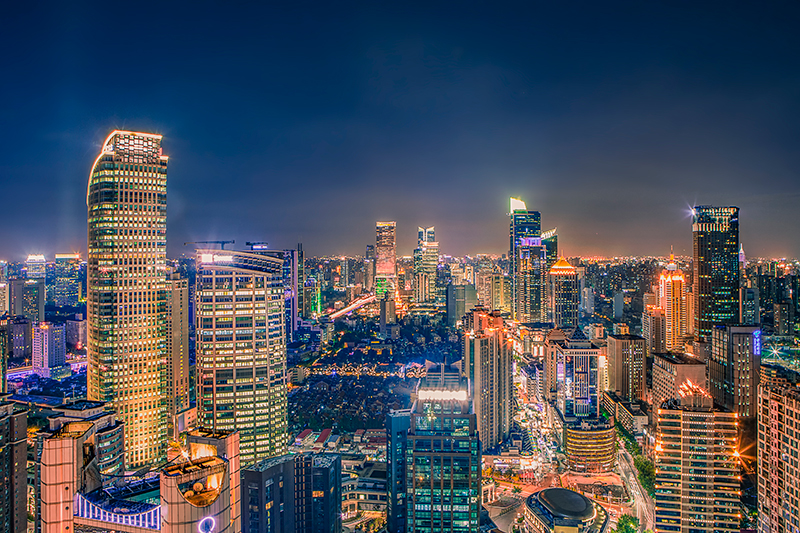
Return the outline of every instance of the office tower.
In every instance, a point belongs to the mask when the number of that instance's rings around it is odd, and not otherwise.
[[[539,237],[524,237],[518,240],[516,250],[516,255],[513,259],[515,276],[515,293],[514,298],[515,310],[514,315],[516,320],[521,323],[542,322],[547,321],[547,298],[545,289],[547,278],[547,263],[546,250]]]
[[[0,281],[0,317],[10,311],[10,284],[4,281]]]
[[[548,293],[548,313],[549,321],[554,323],[558,327],[578,326],[579,288],[577,270],[562,258],[553,265],[549,272]]]
[[[759,370],[761,363],[761,331],[758,326],[715,326],[712,330],[712,343],[711,356],[708,362],[708,378],[710,394],[716,403],[744,418],[754,418],[757,414],[757,389],[759,381]]]
[[[800,505],[797,494],[800,489],[800,471],[795,464],[800,455],[800,441],[797,437],[797,429],[800,425],[800,375],[795,371],[775,365],[761,365],[761,377],[758,389],[758,496],[758,532],[788,532],[797,530],[797,522],[800,517]]]
[[[656,353],[663,353],[667,351],[666,344],[666,319],[663,308],[658,307],[649,307],[644,310],[642,317],[642,335],[645,340],[646,350],[646,356],[649,357]]]
[[[33,324],[32,333],[32,361],[33,371],[40,376],[53,379],[60,380],[71,375],[71,370],[63,368],[66,363],[66,345],[65,326],[61,324],[56,324],[45,322]]]
[[[77,314],[71,319],[67,319],[65,325],[66,342],[68,347],[72,347],[80,349],[86,346],[87,336],[87,322],[82,314]]]
[[[659,279],[658,306],[663,310],[665,317],[665,342],[667,351],[679,350],[683,346],[685,338],[689,332],[688,300],[687,287],[683,273],[677,266],[674,260],[674,255],[671,254],[670,262],[661,273]]]
[[[10,288],[10,314],[17,316],[23,316],[32,322],[36,322],[43,321],[45,317],[44,313],[45,301],[45,279],[14,279],[9,282]]]
[[[0,441],[2,445],[0,449],[0,477],[3,481],[3,485],[0,491],[0,531],[15,533],[25,533],[27,529],[27,514],[26,510],[27,494],[27,411],[17,408],[16,404],[3,399],[0,403]]]
[[[74,254],[56,254],[54,267],[55,285],[53,299],[55,305],[62,306],[75,306],[79,304],[81,295],[80,266],[81,268],[80,254],[76,253]]]
[[[628,401],[644,401],[646,397],[645,374],[645,338],[635,335],[608,335],[607,354],[609,385],[610,390],[615,392],[622,398]]]
[[[505,275],[498,273],[494,273],[491,277],[491,299],[487,306],[494,310],[500,310],[504,312],[510,312],[513,299],[510,296],[510,287],[511,283]]]
[[[598,358],[601,350],[588,340],[579,328],[570,328],[562,342],[552,342],[555,353],[556,382],[557,392],[556,405],[564,418],[577,417],[595,417],[599,415],[599,408],[597,382]]]
[[[238,431],[240,435],[241,461],[246,464],[283,454],[285,448],[287,425],[286,351],[284,325],[284,290],[282,278],[282,261],[268,254],[255,251],[197,250],[198,280],[196,286],[198,307],[196,357],[198,425],[217,431]]]
[[[436,297],[436,277],[438,265],[439,253],[439,245],[435,238],[435,232],[434,227],[424,228],[418,227],[418,246],[414,251],[413,257],[414,269],[414,281],[415,301],[418,303],[435,303]]]
[[[11,353],[10,338],[9,331],[7,326],[8,318],[4,316],[0,316],[0,394],[4,394],[7,393],[7,381],[8,359]]]
[[[29,279],[46,279],[46,259],[44,255],[38,254],[30,254],[26,261],[26,277]]]
[[[513,386],[512,352],[509,346],[510,338],[507,333],[499,311],[489,313],[483,307],[470,311],[469,328],[464,334],[463,373],[471,385],[473,410],[477,418],[478,430],[483,450],[493,449],[509,438],[512,420]]]
[[[466,383],[458,378],[458,368],[432,367],[419,385],[416,400],[412,408],[410,427],[408,434],[407,495],[407,518],[405,531],[419,533],[450,532],[474,532],[478,530],[481,505],[481,451],[478,436],[476,415],[472,411]]]
[[[342,528],[341,511],[342,507],[341,458],[338,454],[320,453],[302,454],[297,457],[295,464],[295,491],[297,495],[295,502],[296,531],[303,533],[339,533]]]
[[[624,313],[624,296],[622,292],[615,292],[613,296],[613,317],[615,321],[619,321],[623,319]]]
[[[316,319],[321,313],[321,294],[320,285],[315,276],[308,276],[303,288],[303,310],[302,317],[307,320]]]
[[[594,314],[595,310],[595,296],[594,289],[590,287],[585,287],[582,291],[581,298],[582,302],[581,306],[585,315],[590,316]]]
[[[246,468],[242,472],[243,503],[242,510],[242,533],[295,533],[295,463],[298,456],[291,454],[287,454],[261,461],[256,464]]]
[[[4,282],[8,280],[8,265],[7,261],[3,260],[0,260],[0,282]]]
[[[707,391],[706,380],[706,363],[688,354],[678,353],[653,353],[652,386],[652,404],[656,409],[669,399],[678,398],[680,387],[688,381]]]
[[[510,230],[509,234],[510,240],[509,253],[510,265],[509,274],[512,285],[511,289],[515,299],[518,293],[517,284],[517,268],[516,259],[519,254],[518,249],[523,239],[534,238],[541,238],[541,217],[539,211],[528,211],[526,204],[522,200],[515,198],[510,198],[510,207],[509,211],[510,221]],[[514,306],[513,312],[516,313],[516,306]],[[519,320],[515,314],[514,316],[515,320]]]
[[[29,358],[32,354],[32,326],[30,321],[26,318],[22,316],[10,316],[4,321],[8,336],[8,348],[10,357],[19,358]]]
[[[176,428],[175,419],[176,415],[189,407],[189,283],[187,278],[182,278],[178,272],[172,272],[166,281],[166,368],[168,392],[166,396],[169,422],[174,432]],[[171,436],[177,437],[177,432]]]
[[[376,222],[375,271],[375,288],[376,296],[379,296],[386,292],[394,293],[397,287],[396,254],[396,223],[393,221],[389,222]]]
[[[367,245],[366,248],[364,262],[364,286],[366,291],[372,291],[374,288],[376,270],[375,272],[376,265],[375,262],[375,245]]]
[[[558,260],[558,241],[557,228],[552,229],[541,233],[541,244],[545,247],[546,263],[545,276]]]
[[[758,286],[746,286],[740,288],[740,295],[739,322],[744,325],[758,325],[761,323],[760,310],[760,298]]]
[[[386,421],[387,441],[386,459],[387,463],[387,491],[388,495],[387,510],[387,529],[389,533],[407,533],[406,525],[407,505],[407,479],[406,475],[408,464],[408,432],[410,428],[411,410],[399,410],[388,413]]]
[[[285,329],[287,342],[294,340],[294,334],[298,327],[302,300],[299,296],[302,292],[303,285],[300,283],[301,275],[303,270],[300,264],[300,256],[298,250],[289,249],[280,251],[269,251],[268,254],[283,261],[282,276],[284,295]],[[345,267],[348,263],[345,257],[342,262]],[[347,275],[345,272],[344,276],[346,279]]]
[[[680,385],[678,397],[657,407],[658,428],[655,452],[655,529],[656,533],[682,531],[738,532],[741,518],[740,509],[740,468],[737,447],[737,414],[714,410],[710,393],[688,381]]]
[[[88,399],[109,403],[126,425],[126,464],[134,469],[153,464],[164,458],[166,449],[167,423],[166,381],[164,360],[166,356],[166,195],[167,157],[162,154],[161,136],[145,133],[114,131],[107,137],[91,171],[87,194],[88,218],[87,327],[87,375]]]
[[[695,301],[694,332],[698,339],[707,341],[711,338],[713,326],[719,324],[734,324],[738,321],[740,277],[739,270],[739,207],[696,206],[692,209],[693,221],[693,293]]]
[[[464,315],[477,304],[477,292],[474,286],[470,284],[457,285],[451,284],[447,285],[446,302],[446,314],[448,325],[455,328],[457,322],[461,320]]]

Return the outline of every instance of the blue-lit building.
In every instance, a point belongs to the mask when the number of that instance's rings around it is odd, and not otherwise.
[[[510,225],[509,237],[510,237],[509,257],[510,277],[512,284],[512,295],[516,301],[518,292],[517,286],[518,282],[517,277],[517,258],[519,255],[519,247],[522,243],[524,239],[541,238],[541,217],[539,211],[530,211],[522,200],[515,198],[511,198],[509,207]],[[517,311],[516,304],[513,308],[515,313],[514,318],[520,320],[516,315]]]
[[[411,410],[391,411],[387,416],[386,424],[387,436],[387,490],[388,494],[387,515],[387,530],[391,533],[406,533],[407,495],[407,479],[406,475],[407,465],[408,439],[408,431],[410,427]]]

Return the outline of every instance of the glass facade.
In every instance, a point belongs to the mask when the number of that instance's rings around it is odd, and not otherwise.
[[[88,399],[110,403],[125,424],[126,464],[133,469],[159,462],[165,455],[167,426],[166,377],[166,199],[167,157],[162,154],[160,135],[121,131],[115,131],[107,138],[91,172],[87,192],[88,219],[87,314]]]

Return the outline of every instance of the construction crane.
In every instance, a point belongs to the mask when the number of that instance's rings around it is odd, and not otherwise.
[[[234,244],[236,240],[212,240],[210,241],[194,241],[184,242],[184,246],[191,244],[219,244],[223,251],[225,244]]]
[[[250,246],[251,250],[264,250],[268,249],[268,242],[264,241],[256,241],[254,242],[246,242],[246,246]]]

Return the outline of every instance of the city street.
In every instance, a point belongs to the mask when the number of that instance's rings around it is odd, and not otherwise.
[[[636,511],[636,516],[645,529],[654,529],[653,503],[649,496],[640,485],[637,475],[637,471],[633,464],[633,459],[621,445],[618,454],[618,461],[621,476],[626,482],[628,488],[634,499],[634,504]]]

